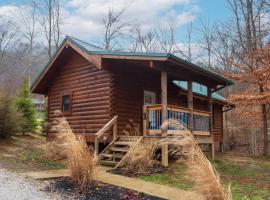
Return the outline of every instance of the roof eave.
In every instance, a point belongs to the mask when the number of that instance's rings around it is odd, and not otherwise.
[[[224,87],[225,86],[229,86],[235,84],[232,81],[221,76],[208,70],[206,70],[194,64],[184,60],[174,55],[169,53],[168,56],[168,58],[180,63],[188,66],[195,70],[200,72],[201,73],[206,74],[211,77],[217,80],[218,81],[223,82]]]

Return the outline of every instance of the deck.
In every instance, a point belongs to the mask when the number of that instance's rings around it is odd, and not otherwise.
[[[95,140],[95,153],[99,156],[101,164],[119,167],[123,165],[126,157],[127,153],[134,144],[142,142],[154,142],[164,138],[176,138],[180,136],[182,130],[177,127],[172,123],[168,123],[164,124],[162,117],[162,105],[150,105],[148,106],[144,106],[143,111],[143,134],[134,136],[128,135],[119,135],[117,132],[117,121],[118,117],[114,116],[96,135]],[[190,118],[190,109],[176,106],[170,106],[169,104],[167,112],[167,121],[173,120],[175,122],[184,130],[189,130],[188,128],[190,124],[190,119],[192,119],[193,126],[193,130],[190,130],[193,134],[198,144],[207,144],[211,150],[212,158],[214,158],[214,141],[212,136],[210,132],[210,113],[204,111],[194,110],[193,113],[192,118]],[[99,142],[105,133],[110,132],[111,130],[113,140],[100,152],[99,149]],[[166,135],[162,134],[162,130],[165,126],[166,131],[167,131]]]

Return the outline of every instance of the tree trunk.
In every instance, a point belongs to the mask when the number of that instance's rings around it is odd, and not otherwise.
[[[263,117],[263,127],[264,143],[264,155],[267,156],[268,156],[268,128],[267,119],[266,104],[264,104],[261,106]]]
[[[263,116],[263,127],[264,143],[264,151],[263,155],[266,156],[268,156],[268,131],[267,116],[266,104],[262,104],[261,106],[262,116],[263,114],[262,118]],[[259,86],[260,94],[263,94],[264,92],[264,90],[263,86],[259,85],[261,86]]]

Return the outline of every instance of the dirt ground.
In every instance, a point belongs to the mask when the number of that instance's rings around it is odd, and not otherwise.
[[[13,171],[20,172],[26,172],[30,170],[32,171],[36,171],[54,169],[61,169],[65,167],[63,162],[48,160],[45,155],[45,150],[46,138],[40,135],[32,134],[33,135],[17,136],[13,136],[7,140],[0,140],[0,167],[6,169]]]

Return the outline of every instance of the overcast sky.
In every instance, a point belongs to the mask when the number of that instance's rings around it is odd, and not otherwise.
[[[140,23],[144,30],[151,29],[156,24],[164,20],[173,12],[177,22],[177,38],[179,42],[184,42],[186,38],[186,25],[191,21],[194,23],[194,32],[198,32],[195,27],[201,22],[199,21],[208,19],[212,22],[217,21],[222,21],[229,17],[229,12],[227,8],[226,0],[64,0],[62,13],[64,17],[64,23],[62,29],[63,35],[70,35],[90,42],[98,40],[98,39],[102,33],[102,20],[108,11],[109,8],[119,9],[126,8],[126,9],[123,19],[131,23]],[[15,5],[23,5],[22,1],[18,0],[0,0],[0,15],[13,15]],[[196,41],[196,34],[194,34],[193,40]]]

